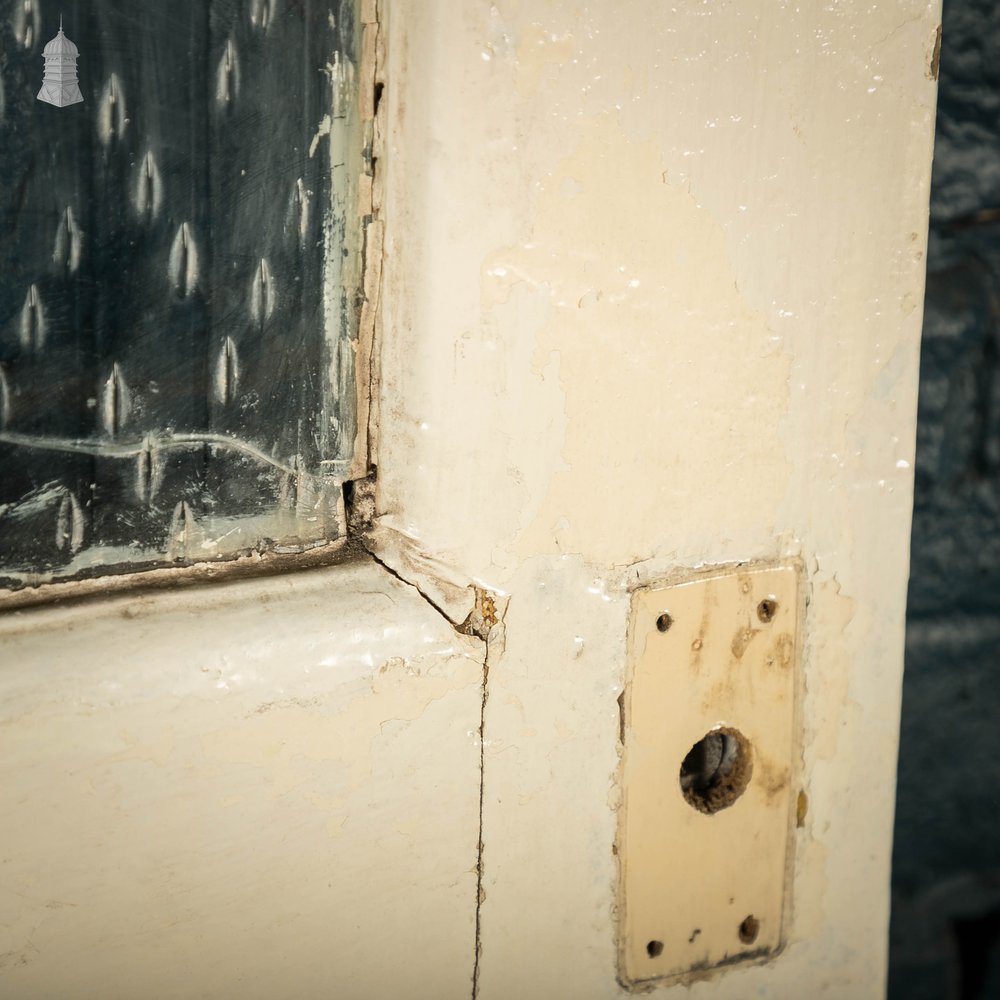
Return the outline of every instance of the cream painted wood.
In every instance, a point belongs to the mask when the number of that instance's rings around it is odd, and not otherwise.
[[[772,964],[730,970],[663,995],[876,998],[885,988],[890,853],[930,161],[936,87],[931,68],[939,11],[938,2],[836,3],[514,0],[462,3],[387,4],[384,178],[385,237],[378,467],[382,524],[411,535],[426,553],[509,595],[505,651],[492,650],[486,708],[480,998],[605,998],[617,995],[614,831],[620,802],[617,698],[622,689],[630,590],[694,568],[747,560],[801,558],[806,576],[802,774],[810,808],[795,838],[794,894],[785,951]]]
[[[0,793],[3,797],[0,992],[8,996],[437,997],[471,995],[473,974],[481,1000],[618,997],[615,833],[620,802],[619,715],[632,591],[694,568],[744,560],[800,558],[805,569],[801,775],[810,806],[793,844],[795,870],[786,948],[772,964],[733,969],[657,995],[723,998],[880,997],[884,991],[891,821],[898,720],[918,354],[935,85],[930,73],[938,2],[837,3],[528,0],[387,2],[381,6],[385,83],[379,115],[384,271],[376,395],[380,530],[405,533],[414,565],[451,567],[448,581],[471,579],[509,596],[503,629],[491,636],[485,708],[482,886],[476,905],[482,643],[461,637],[415,593],[372,565],[11,615],[0,620]]]
[[[473,959],[478,827],[482,642],[459,635],[414,592],[370,562],[281,578],[7,615],[0,627],[0,995],[18,1000],[167,998],[468,997]]]

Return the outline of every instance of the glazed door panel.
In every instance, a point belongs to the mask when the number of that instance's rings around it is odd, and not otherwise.
[[[359,220],[353,195],[362,160],[353,67],[359,32],[352,0],[215,0],[157,4],[120,0],[58,4],[37,0],[0,3],[0,135],[0,576],[8,588],[50,578],[220,558],[258,547],[305,548],[342,534],[340,484],[355,447],[354,324]],[[60,12],[67,37],[77,46],[82,103],[60,108],[38,100],[45,44],[58,30]]]

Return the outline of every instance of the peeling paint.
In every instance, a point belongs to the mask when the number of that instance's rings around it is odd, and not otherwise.
[[[835,994],[876,997],[883,977],[886,899],[869,900],[869,885],[886,883],[891,815],[889,800],[898,698],[919,322],[934,93],[919,55],[938,22],[937,5],[914,2],[853,18],[845,9],[742,4],[729,9],[643,3],[629,13],[557,0],[540,6],[513,0],[455,18],[439,1],[394,14],[387,35],[384,231],[380,300],[378,523],[511,600],[504,622],[506,653],[491,663],[485,718],[481,938],[475,985],[480,997],[614,996],[614,824],[627,594],[643,580],[736,561],[799,559],[806,570],[800,774],[808,809],[795,833],[793,913],[789,943],[778,963],[727,972],[690,988],[701,996],[781,995],[802,981],[822,982]],[[748,656],[757,622],[736,643]],[[427,155],[450,147],[462,136],[461,156]],[[766,653],[776,667],[790,651],[777,646]],[[869,784],[875,746],[882,780]]]
[[[425,599],[459,631],[486,641],[494,628],[501,622],[507,598],[503,595],[489,591],[461,574],[441,560],[429,556],[421,550],[418,541],[375,520],[368,525],[358,524],[358,540],[378,562],[396,576],[417,589]],[[362,501],[371,510],[374,506],[370,497]]]
[[[211,987],[234,955],[264,993],[280,991],[255,962],[279,941],[310,996],[335,983],[358,996],[394,991],[481,997],[621,997],[615,977],[617,774],[627,727],[621,703],[630,593],[644,582],[726,562],[797,557],[807,571],[801,759],[796,762],[794,901],[789,944],[777,963],[704,975],[689,992],[719,998],[792,994],[806,981],[839,996],[877,997],[883,978],[886,901],[870,887],[885,884],[898,696],[916,356],[933,91],[911,41],[930,37],[938,11],[922,2],[849,20],[842,9],[642,4],[629,12],[567,2],[486,4],[458,16],[441,0],[384,10],[365,0],[357,134],[372,169],[346,197],[364,208],[361,331],[353,358],[331,358],[338,377],[367,380],[341,567],[219,589],[110,599],[102,609],[64,607],[0,621],[6,648],[53,666],[40,677],[0,671],[0,704],[27,720],[19,739],[50,731],[96,747],[92,764],[69,779],[61,767],[50,798],[30,798],[43,839],[69,801],[81,828],[144,845],[146,868],[130,868],[97,902],[151,886],[153,924],[96,922],[158,954],[180,940],[167,976],[197,968]],[[194,898],[228,925],[208,964],[175,926],[198,927],[176,900]],[[177,803],[136,811],[114,785],[149,798],[184,782],[188,829],[148,829]],[[81,878],[71,856],[32,845],[49,862],[50,900]],[[14,929],[14,956],[53,944],[33,907]],[[263,893],[295,902],[259,927],[245,923]],[[47,530],[66,540],[73,504],[51,497]],[[315,125],[311,149],[348,126],[332,112]],[[349,286],[334,262],[326,275],[329,304]],[[329,67],[332,107],[349,66]],[[178,510],[170,529],[189,546],[187,512]],[[754,624],[733,637],[743,654],[755,640]],[[289,503],[296,503],[298,470],[289,467]],[[257,33],[272,5],[254,4]],[[242,876],[217,889],[226,864]],[[0,755],[19,782],[19,759]],[[386,939],[400,948],[386,965]]]
[[[13,615],[0,619],[3,664],[32,662],[40,671],[0,670],[0,807],[19,821],[4,831],[5,922],[0,931],[0,955],[27,956],[0,966],[5,993],[106,998],[109,983],[125,976],[131,992],[184,994],[193,982],[215,995],[228,995],[238,975],[241,995],[263,1000],[286,992],[290,977],[308,997],[342,989],[357,997],[392,993],[423,998],[468,995],[479,822],[483,643],[459,634],[409,588],[367,560],[326,570],[204,591],[109,599],[94,607],[50,607],[32,614],[33,627]],[[204,640],[225,619],[232,633],[224,647]],[[384,967],[386,937],[394,940],[394,969]],[[64,849],[71,814],[73,851]],[[80,644],[83,629],[95,640]]]

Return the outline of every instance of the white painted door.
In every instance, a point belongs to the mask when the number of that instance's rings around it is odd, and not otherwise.
[[[632,590],[714,565],[799,559],[805,571],[798,773],[805,802],[795,834],[785,950],[765,964],[737,964],[665,995],[878,998],[884,989],[890,845],[932,121],[937,5],[901,0],[887,5],[517,2],[427,3],[382,5],[377,205],[383,226],[371,445],[378,469],[375,518],[363,541],[392,572],[361,551],[344,564],[297,574],[26,611],[0,620],[1,984],[9,996],[606,997],[624,995],[617,978],[620,715]],[[456,629],[471,611],[486,641]]]

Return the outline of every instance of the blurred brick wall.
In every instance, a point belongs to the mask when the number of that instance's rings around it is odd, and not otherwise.
[[[1000,679],[1000,4],[995,0],[945,0],[921,373],[911,573],[894,853],[890,988],[891,1000],[1000,998]]]

